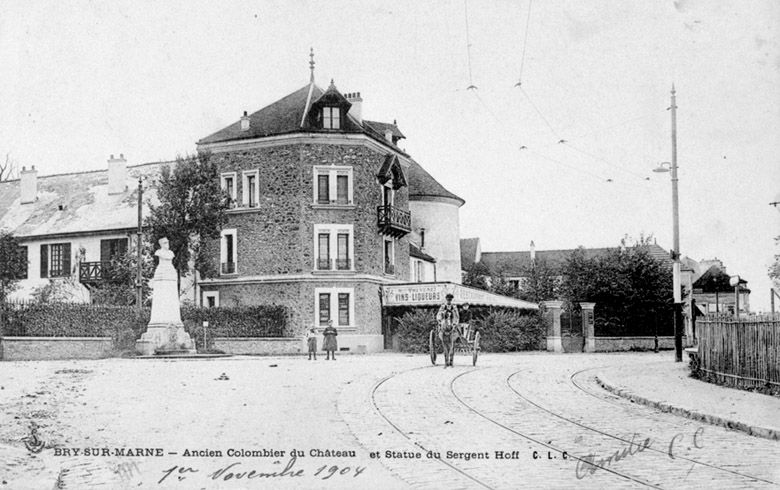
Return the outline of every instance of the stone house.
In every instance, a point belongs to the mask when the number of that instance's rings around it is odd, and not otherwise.
[[[465,201],[445,189],[397,144],[405,137],[396,124],[363,119],[361,93],[341,93],[332,81],[325,91],[314,82],[313,71],[310,83],[273,103],[200,140],[197,150],[210,152],[220,167],[222,187],[234,202],[218,246],[211,247],[221,267],[217,276],[200,280],[202,300],[205,305],[280,304],[290,308],[296,335],[311,327],[322,329],[332,320],[339,331],[339,346],[357,350],[375,351],[383,349],[381,290],[382,285],[437,281],[460,282],[459,209]]]

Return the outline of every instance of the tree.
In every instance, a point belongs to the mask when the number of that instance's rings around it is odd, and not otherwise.
[[[776,254],[774,257],[774,262],[770,266],[768,270],[768,274],[773,283],[776,288],[780,288],[780,254]],[[775,238],[776,245],[780,245],[780,236]]]
[[[547,300],[552,300],[558,297],[558,291],[560,282],[558,274],[544,259],[530,261],[523,269],[523,274],[524,280],[520,284],[517,295],[520,299],[536,303]]]
[[[673,296],[672,291],[672,274],[670,266],[651,256],[644,240],[631,247],[610,249],[605,253],[591,258],[586,257],[583,249],[577,249],[568,258],[562,269],[563,279],[560,290],[562,299],[573,304],[584,301],[596,302],[597,328],[600,319],[610,325],[611,333],[617,335],[647,333],[654,327],[655,315],[649,313],[654,312],[665,318],[671,318]]]
[[[10,293],[14,291],[18,286],[18,281],[26,277],[28,265],[26,252],[15,237],[10,233],[4,230],[0,230],[0,303],[4,303]]]
[[[91,297],[94,304],[119,305],[135,305],[137,300],[136,289],[136,279],[138,258],[136,252],[129,251],[124,254],[111,259],[110,264],[106,269],[104,280],[96,287],[91,290]],[[150,294],[149,280],[153,277],[155,265],[151,252],[153,247],[147,242],[143,247],[141,259],[142,277],[142,302],[146,302]]]
[[[17,165],[15,161],[10,158],[10,153],[6,153],[4,162],[0,164],[0,182],[11,180],[17,178]]]
[[[175,257],[173,263],[180,278],[190,273],[190,261],[194,262],[194,269],[207,278],[218,271],[208,248],[208,243],[218,239],[226,220],[225,212],[229,206],[228,196],[222,190],[220,186],[218,166],[208,152],[177,159],[173,167],[164,166],[156,183],[157,194],[159,205],[150,205],[150,214],[145,221],[153,245],[162,237],[167,237]]]

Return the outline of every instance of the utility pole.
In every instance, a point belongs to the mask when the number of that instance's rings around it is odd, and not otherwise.
[[[679,229],[679,218],[677,148],[676,91],[673,83],[671,93],[671,113],[672,125],[671,129],[672,147],[671,175],[672,185],[673,213],[673,275],[674,323],[675,361],[682,362],[682,310],[680,258]]]
[[[142,301],[142,200],[143,192],[142,179],[139,175],[138,183],[137,220],[137,240],[136,244],[137,252],[136,283],[136,306],[139,314],[141,313],[143,308]]]

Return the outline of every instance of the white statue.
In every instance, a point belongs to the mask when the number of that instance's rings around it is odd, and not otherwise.
[[[175,254],[169,249],[169,242],[166,237],[159,240],[160,247],[155,253],[159,260],[152,282],[152,308],[150,320],[146,331],[137,343],[137,350],[146,355],[184,352],[191,353],[195,352],[194,344],[189,335],[185,330],[181,319],[178,289],[178,274],[172,263]]]

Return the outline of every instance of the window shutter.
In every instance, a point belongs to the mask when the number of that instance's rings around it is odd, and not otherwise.
[[[128,239],[119,239],[118,241],[117,254],[119,257],[123,256],[127,253],[128,247]]]
[[[71,276],[71,244],[66,242],[63,246],[63,254],[62,261],[63,267],[62,276]]]
[[[41,245],[40,254],[40,278],[48,278],[48,245]]]

